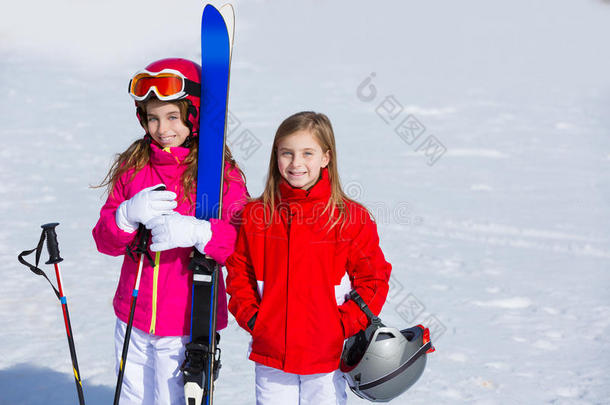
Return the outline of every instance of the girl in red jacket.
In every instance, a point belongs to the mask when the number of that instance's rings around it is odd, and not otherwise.
[[[144,261],[120,400],[120,405],[181,405],[185,404],[183,380],[179,370],[184,357],[184,344],[188,342],[190,333],[192,274],[188,266],[194,248],[223,264],[234,248],[241,211],[248,197],[243,178],[230,153],[226,152],[222,211],[220,219],[202,220],[194,218],[200,100],[201,66],[189,60],[171,58],[154,62],[133,77],[130,83],[130,92],[136,101],[138,118],[147,134],[118,156],[102,185],[108,185],[108,198],[101,210],[93,235],[99,251],[114,256],[125,256],[113,304],[116,316],[115,343],[118,369],[130,308],[130,301],[138,266],[126,253],[126,248],[133,243],[140,223],[151,229],[152,243],[149,247],[155,264]],[[218,330],[226,327],[228,318],[224,285],[220,276],[217,321]],[[153,191],[160,184],[166,185],[167,191]]]
[[[356,290],[376,315],[380,312],[386,298],[391,267],[380,249],[376,226],[366,208],[346,197],[339,182],[334,134],[330,122],[325,115],[313,112],[302,112],[289,117],[279,126],[274,139],[266,185],[262,196],[246,205],[235,251],[227,261],[227,290],[230,295],[229,309],[240,325],[253,336],[249,358],[255,362],[257,404],[346,404],[345,380],[338,369],[344,340],[367,326],[367,318],[353,301],[345,301],[344,296],[352,289]]]

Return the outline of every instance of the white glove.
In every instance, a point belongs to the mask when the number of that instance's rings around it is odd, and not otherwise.
[[[132,197],[132,198],[121,203],[117,209],[115,216],[116,223],[119,228],[126,232],[131,233],[137,230],[139,223],[145,224],[153,218],[166,214],[172,213],[172,210],[177,207],[176,197],[176,193],[169,191],[152,191],[158,187],[165,184],[157,184],[157,185],[143,189]]]
[[[201,220],[191,216],[182,215],[174,212],[173,214],[160,216],[153,219],[146,223],[146,227],[151,230],[152,240],[150,247],[151,251],[162,251],[179,247],[194,247],[203,254],[206,245],[212,237],[211,226],[210,222],[206,220]]]

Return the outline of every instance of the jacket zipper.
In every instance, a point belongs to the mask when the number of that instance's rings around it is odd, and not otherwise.
[[[289,275],[290,261],[290,236],[292,217],[292,213],[289,206],[287,217],[287,258],[286,275],[286,300],[285,323],[286,326],[285,331],[285,344],[284,363],[284,367],[286,362],[288,347],[288,341],[287,337],[288,333],[288,315],[289,293],[289,281],[290,273]]]
[[[157,307],[158,278],[159,271],[160,257],[161,253],[159,250],[155,255],[155,263],[153,271],[153,277],[152,300],[152,312],[149,333],[154,334],[156,329]],[[175,159],[178,164],[180,164],[180,160],[171,152],[171,147],[166,147],[162,149],[162,150],[170,154]]]
[[[159,269],[160,257],[161,253],[159,250],[155,255],[155,262],[153,274],[152,302],[152,312],[150,328],[149,333],[154,335],[156,326],[157,298],[158,277]]]

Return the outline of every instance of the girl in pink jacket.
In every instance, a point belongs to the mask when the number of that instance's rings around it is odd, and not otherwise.
[[[114,256],[125,255],[113,304],[117,320],[115,331],[115,344],[118,364],[130,308],[130,301],[138,264],[125,253],[134,240],[139,223],[151,230],[152,240],[150,247],[154,264],[144,261],[121,397],[121,404],[184,404],[183,385],[179,370],[190,331],[192,274],[188,267],[193,247],[223,265],[233,251],[242,210],[248,197],[243,174],[226,148],[221,219],[201,220],[194,217],[196,184],[201,67],[194,62],[182,59],[164,59],[152,63],[132,78],[129,91],[136,100],[137,116],[147,135],[132,144],[127,150],[119,155],[101,185],[108,187],[108,198],[101,210],[100,217],[92,232],[99,252]],[[217,330],[227,326],[227,308],[224,280],[219,276]],[[160,185],[164,185],[167,191],[153,191]]]

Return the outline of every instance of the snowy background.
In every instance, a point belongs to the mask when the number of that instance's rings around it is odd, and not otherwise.
[[[255,196],[261,193],[273,135],[282,119],[307,108],[326,113],[335,126],[342,183],[349,194],[369,206],[377,218],[384,252],[394,267],[390,296],[381,317],[398,328],[424,322],[431,327],[436,349],[420,382],[393,403],[430,404],[610,404],[610,208],[610,75],[610,3],[599,0],[477,1],[243,1],[236,1],[236,29],[229,107],[235,119],[229,141]],[[102,191],[88,188],[102,180],[114,156],[142,134],[126,89],[130,75],[153,60],[172,55],[197,59],[201,1],[39,1],[5,4],[0,17],[0,183],[0,255],[3,273],[0,289],[0,404],[77,404],[60,306],[47,283],[16,262],[16,254],[37,244],[41,224],[57,220],[65,286],[88,405],[110,404],[114,392],[113,315],[111,305],[121,260],[97,253],[90,233],[104,200]],[[215,397],[217,404],[253,404],[253,365],[245,357],[249,336],[232,323],[222,336],[223,366]],[[350,404],[363,404],[350,393]]]

